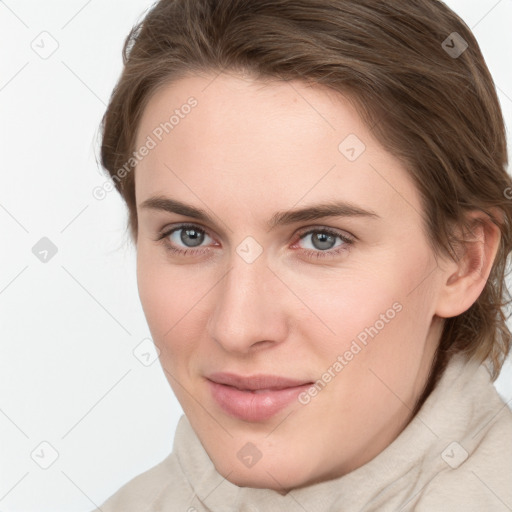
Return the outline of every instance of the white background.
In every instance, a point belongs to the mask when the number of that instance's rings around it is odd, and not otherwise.
[[[0,3],[0,111],[1,115],[0,264],[0,511],[90,511],[134,476],[159,463],[171,450],[176,424],[182,412],[157,361],[145,367],[132,352],[150,334],[138,298],[135,274],[135,254],[125,231],[126,209],[115,191],[100,202],[91,195],[94,187],[105,183],[96,160],[98,127],[113,87],[121,71],[121,47],[130,28],[152,3],[145,0],[73,0],[63,1],[9,0]],[[512,148],[512,0],[453,0],[446,2],[473,28],[494,78],[507,123],[509,144]],[[42,237],[50,238],[58,252],[44,264],[32,253],[32,248]],[[512,367],[509,362],[496,385],[505,401],[512,399]],[[43,47],[59,44],[55,52],[44,60],[32,48]],[[47,470],[37,465],[51,462],[52,448],[39,443],[48,442],[59,456]]]

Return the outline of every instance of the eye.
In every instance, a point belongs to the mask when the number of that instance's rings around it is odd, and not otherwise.
[[[212,237],[208,235],[206,230],[194,224],[184,224],[165,230],[160,233],[156,241],[162,242],[166,250],[175,255],[186,256],[184,255],[199,256],[209,252],[209,247],[213,241]],[[301,247],[300,250],[307,258],[313,259],[334,257],[347,250],[354,243],[354,239],[334,229],[325,227],[315,227],[298,234],[299,240],[291,247],[293,248],[301,242],[305,241],[305,245],[310,247]]]
[[[200,253],[204,252],[202,246],[205,241],[213,241],[211,237],[207,234],[205,230],[193,224],[184,224],[165,231],[160,234],[157,241],[162,241],[166,249],[175,254],[179,254]]]
[[[311,258],[333,257],[348,249],[354,242],[354,240],[342,233],[332,229],[324,227],[314,228],[300,234],[299,237],[299,241],[306,241],[306,245],[310,245],[304,249],[306,257]],[[337,244],[336,239],[341,242]]]

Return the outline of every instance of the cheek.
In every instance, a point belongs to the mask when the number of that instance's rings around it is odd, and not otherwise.
[[[328,369],[342,355],[343,373],[356,379],[360,377],[359,372],[366,374],[368,367],[387,375],[391,368],[402,367],[405,375],[410,371],[413,375],[424,350],[424,344],[431,318],[432,298],[429,289],[429,280],[425,278],[428,262],[419,257],[408,265],[398,259],[374,262],[375,271],[353,269],[347,274],[333,277],[331,281],[324,280],[321,285],[310,280],[309,287],[300,288],[303,294],[309,291],[305,301],[318,316],[319,320],[312,316],[313,323],[301,323],[307,331],[307,339],[314,341],[311,347]]]
[[[177,335],[183,330],[190,318],[194,316],[194,304],[198,304],[200,297],[196,286],[183,278],[183,274],[180,269],[169,265],[156,262],[156,257],[149,255],[139,248],[137,256],[137,275],[138,291],[142,307],[154,341],[160,350],[162,355],[177,348],[173,340],[187,340],[182,336]]]
[[[331,279],[320,282],[312,280],[308,283],[297,281],[294,288],[315,315],[309,315],[310,321],[301,320],[303,334],[309,339],[321,338],[322,343],[317,343],[315,350],[322,354],[342,353],[349,348],[354,339],[359,339],[363,344],[369,337],[368,330],[376,325],[378,332],[388,330],[389,325],[397,320],[402,300],[400,290],[393,284],[398,281],[384,271],[378,275],[370,275],[366,272],[359,272],[355,270],[343,275],[336,275]]]

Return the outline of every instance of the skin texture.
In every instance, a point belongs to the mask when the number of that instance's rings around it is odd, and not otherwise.
[[[239,486],[272,488],[280,492],[341,476],[369,461],[391,443],[409,422],[412,408],[423,390],[440,336],[443,318],[458,315],[470,307],[482,290],[496,252],[500,234],[493,224],[476,224],[468,250],[458,262],[434,256],[422,228],[420,198],[403,165],[376,142],[347,98],[327,89],[298,82],[261,82],[241,75],[193,75],[158,90],[147,105],[138,128],[136,146],[140,147],[156,127],[193,95],[198,104],[136,165],[135,180],[139,228],[137,239],[137,273],[140,298],[166,377],[218,472]],[[264,422],[243,421],[227,414],[213,401],[205,376],[222,370],[245,376],[266,373],[314,382],[330,368],[334,378],[306,404],[296,402]],[[380,217],[329,217],[268,229],[266,223],[274,214],[332,200],[344,200],[375,212]],[[167,196],[205,210],[214,221],[203,222],[187,216],[140,207],[151,196]],[[179,230],[166,237],[168,245],[197,252],[184,255],[171,254],[158,238],[159,233],[189,222],[206,232],[199,248],[181,240]],[[364,329],[374,325],[384,314],[386,322],[338,373],[332,366]],[[355,134],[367,148],[352,162],[337,147],[350,134]],[[241,257],[236,248],[249,236],[264,250],[251,264]],[[250,469],[240,462],[237,452],[250,441],[263,455]],[[312,239],[327,227],[355,240],[349,245],[337,237],[322,245]],[[317,228],[315,233],[301,237],[307,228]]]

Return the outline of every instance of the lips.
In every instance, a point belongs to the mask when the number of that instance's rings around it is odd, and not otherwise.
[[[303,380],[294,379],[273,375],[241,376],[229,373],[215,373],[208,376],[207,380],[213,399],[222,410],[232,416],[245,421],[255,422],[267,420],[294,402],[299,394],[311,386],[314,382]]]
[[[279,390],[313,383],[310,381],[287,378],[279,376],[262,374],[253,376],[240,376],[233,373],[212,373],[208,378],[208,379],[218,383],[234,387],[241,390],[248,390],[252,391],[259,390]]]

